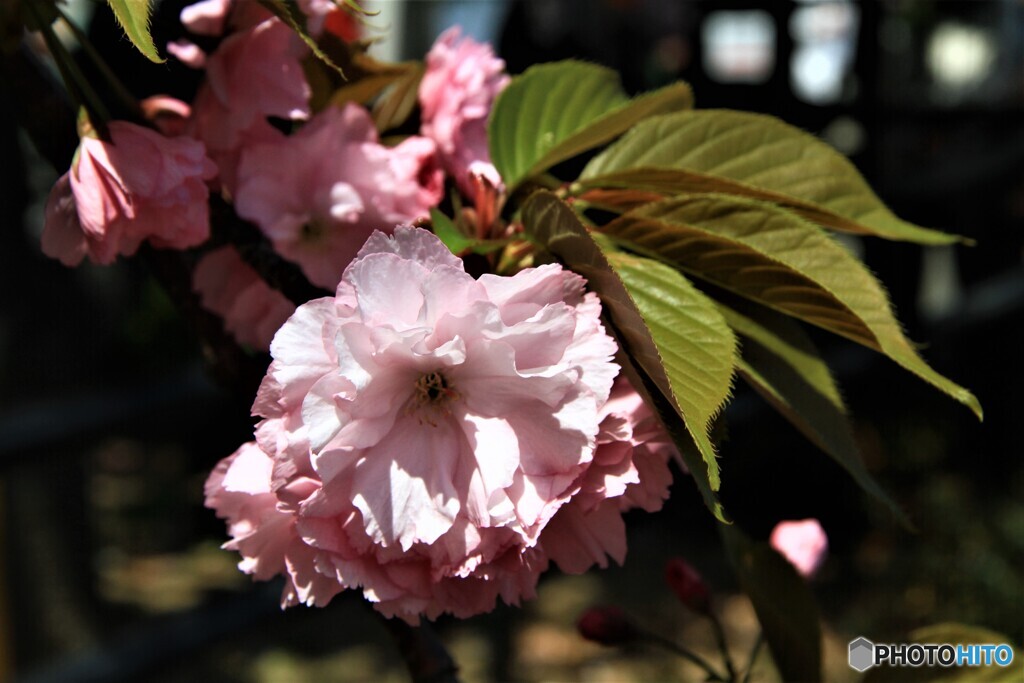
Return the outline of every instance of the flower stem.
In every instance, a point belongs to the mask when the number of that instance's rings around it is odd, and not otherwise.
[[[724,683],[727,681],[735,681],[734,675],[727,679],[717,672],[711,664],[701,656],[679,644],[658,634],[644,630],[642,633],[643,637],[665,648],[683,658],[695,664],[704,670],[708,676],[708,680]]]
[[[728,645],[723,626],[719,618],[712,610],[708,610],[708,617],[712,623],[713,629],[718,647],[721,653],[728,672],[729,680],[733,681],[737,680],[736,670],[734,666],[728,649]]]
[[[764,636],[763,631],[760,631],[751,650],[748,660],[746,672],[742,680],[742,683],[749,683],[751,679],[754,664],[761,648],[764,642]]]
[[[414,627],[397,618],[384,618],[383,620],[409,670],[413,683],[459,683],[457,666],[439,639],[426,624]]]
[[[82,49],[96,67],[123,109],[130,114],[134,123],[143,123],[144,116],[137,100],[113,71],[95,48],[84,31],[68,17],[58,5],[56,9],[60,17],[69,28]]]
[[[106,124],[110,119],[110,112],[93,89],[70,53],[55,34],[51,24],[47,22],[40,9],[32,2],[27,2],[22,5],[31,13],[58,68],[68,90],[76,104],[85,107],[88,112],[93,126],[102,138],[108,137]]]

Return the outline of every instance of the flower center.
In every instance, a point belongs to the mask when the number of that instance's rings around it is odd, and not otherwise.
[[[413,397],[407,404],[406,410],[408,414],[415,415],[420,424],[427,424],[434,427],[438,427],[438,419],[450,416],[449,404],[460,399],[460,394],[456,391],[448,378],[441,371],[434,371],[423,375],[416,381]]]
[[[432,371],[421,376],[417,381],[415,386],[416,390],[415,399],[417,406],[421,407],[444,408],[451,401],[458,400],[460,396],[446,376],[441,371]]]

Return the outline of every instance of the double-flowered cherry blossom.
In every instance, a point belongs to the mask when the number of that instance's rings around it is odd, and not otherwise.
[[[276,140],[285,136],[268,122],[268,117],[290,120],[304,120],[310,115],[309,100],[311,91],[304,74],[301,61],[308,49],[287,25],[275,17],[270,17],[230,33],[205,62],[207,76],[196,97],[189,129],[190,134],[203,141],[220,172],[220,183],[230,194],[234,192],[237,166],[242,149],[248,145]],[[257,3],[242,3],[258,9]]]
[[[157,132],[128,122],[114,121],[108,124],[109,142],[89,135],[82,139],[71,169],[58,180],[49,197],[42,240],[43,252],[69,266],[77,265],[87,256],[96,263],[110,264],[120,255],[132,255],[146,239],[156,247],[181,249],[197,245],[209,236],[208,188],[205,182],[217,173],[201,142],[187,137],[166,137]]]
[[[487,120],[496,96],[508,85],[510,78],[504,71],[506,63],[495,55],[491,46],[462,36],[459,27],[452,27],[440,35],[426,57],[426,70],[419,89],[422,125],[420,132],[437,143],[444,167],[465,194],[472,197],[474,193],[470,170],[471,164],[490,164],[487,136]]]
[[[328,107],[295,134],[271,142],[249,145],[242,153],[238,168],[235,206],[239,215],[257,224],[282,256],[297,263],[312,283],[333,291],[343,271],[373,230],[426,217],[443,195],[443,175],[436,159],[434,143],[423,137],[409,137],[394,148],[379,144],[376,130],[366,109],[350,103],[343,108]]]
[[[584,290],[584,279],[554,264],[525,270],[509,278],[488,274],[474,280],[437,238],[425,230],[399,227],[391,237],[377,231],[346,270],[334,296],[303,304],[273,338],[273,361],[253,407],[261,418],[255,439],[220,464],[207,482],[207,504],[228,521],[232,541],[226,546],[242,554],[241,568],[260,579],[285,574],[284,604],[324,604],[342,589],[359,587],[380,612],[413,621],[447,612],[463,617],[492,609],[498,597],[511,604],[533,596],[537,578],[553,559],[568,572],[621,559],[626,547],[620,511],[635,506],[655,509],[667,493],[670,446],[642,402],[621,378],[616,383],[615,344],[601,326],[599,300]],[[567,537],[581,529],[588,534],[571,545]]]

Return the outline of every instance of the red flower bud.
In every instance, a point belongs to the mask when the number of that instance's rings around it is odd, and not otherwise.
[[[622,610],[616,607],[597,607],[589,609],[581,615],[577,622],[577,630],[583,638],[604,645],[615,645],[627,643],[636,636],[636,630]]]
[[[666,563],[666,582],[684,605],[695,612],[706,614],[710,611],[710,592],[707,585],[694,567],[681,558],[673,558]]]

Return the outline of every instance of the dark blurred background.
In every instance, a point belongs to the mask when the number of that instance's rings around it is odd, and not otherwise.
[[[683,78],[694,86],[699,108],[730,107],[773,114],[822,137],[853,160],[882,198],[908,221],[971,237],[974,247],[929,248],[852,238],[844,240],[888,286],[898,314],[932,366],[977,393],[986,410],[985,423],[882,358],[822,334],[815,336],[844,389],[868,467],[913,519],[917,533],[903,529],[832,463],[741,385],[727,413],[728,435],[722,446],[723,501],[741,526],[763,539],[778,520],[818,517],[831,538],[831,555],[813,587],[822,607],[828,680],[855,680],[845,661],[846,642],[856,636],[896,643],[914,628],[943,621],[965,622],[1003,632],[1019,645],[1024,637],[1024,472],[1020,456],[1024,284],[1024,3],[1019,0],[820,2],[630,0],[386,1],[363,4],[383,12],[374,25],[391,28],[377,51],[385,58],[421,58],[439,32],[455,22],[479,40],[492,40],[514,74],[535,62],[577,57],[616,67],[633,93]],[[277,609],[278,584],[254,585],[233,567],[238,557],[218,549],[224,526],[202,507],[202,482],[211,467],[252,435],[247,400],[211,381],[192,332],[140,260],[68,269],[40,254],[39,241],[45,197],[57,176],[13,123],[14,97],[0,82],[0,567],[0,680],[295,681],[404,680],[405,675],[384,627],[357,595],[342,595],[328,609]],[[540,599],[519,610],[505,607],[467,623],[443,619],[436,626],[470,680],[693,680],[690,666],[653,650],[611,651],[583,642],[572,627],[578,612],[594,603],[618,604],[644,623],[713,657],[713,642],[706,626],[675,603],[661,578],[665,558],[684,555],[714,584],[736,653],[746,652],[757,633],[749,602],[737,592],[712,521],[691,483],[681,474],[662,513],[630,516],[630,555],[624,566],[570,578],[553,571],[542,580]],[[200,76],[173,62],[154,67],[135,54],[100,4],[87,0],[68,4],[139,97],[165,91],[188,99]],[[180,0],[166,0],[153,21],[158,46],[181,35]],[[775,680],[770,663],[763,657],[754,680]]]

